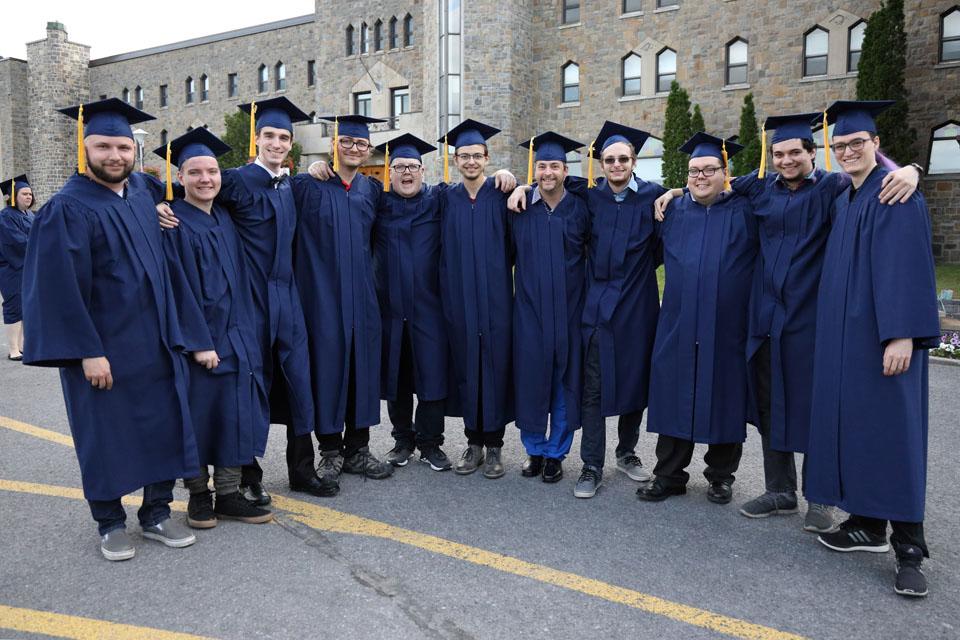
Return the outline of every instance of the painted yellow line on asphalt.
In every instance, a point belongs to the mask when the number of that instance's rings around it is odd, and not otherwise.
[[[6,491],[80,500],[85,500],[82,489],[70,487],[0,479],[0,490]],[[123,496],[122,501],[123,505],[139,507],[142,502],[140,497],[133,495]],[[174,500],[170,504],[171,510],[186,512],[187,502]]]
[[[205,637],[153,628],[136,626],[89,618],[0,605],[0,628],[10,630],[78,640],[100,640],[107,637],[113,640],[203,640]]]
[[[332,509],[286,496],[273,494],[273,504],[289,513],[290,518],[317,530],[379,538],[403,544],[430,552],[569,590],[745,640],[802,640],[802,636],[675,602],[626,588],[479,548]],[[6,480],[0,480],[0,490],[82,499],[82,493],[79,489]],[[124,500],[126,504],[138,505],[140,500],[128,495]],[[173,508],[185,511],[185,503],[179,502]],[[47,431],[38,427],[31,427],[40,432]]]
[[[0,415],[0,426],[42,439],[48,440],[56,443],[68,446],[73,447],[73,441],[71,436],[18,421]]]

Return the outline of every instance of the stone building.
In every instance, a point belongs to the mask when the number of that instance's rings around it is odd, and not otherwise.
[[[649,130],[654,136],[642,150],[638,171],[646,179],[659,179],[663,119],[670,79],[679,81],[702,110],[709,130],[727,135],[736,133],[743,96],[752,91],[759,115],[820,110],[831,101],[855,95],[856,65],[866,20],[881,0],[770,0],[760,3],[737,0],[596,0],[523,0],[507,4],[481,0],[361,0],[345,3],[317,0],[314,14],[90,61],[88,47],[69,42],[63,25],[50,23],[46,39],[29,44],[27,60],[0,59],[0,177],[29,171],[42,202],[73,170],[73,123],[52,111],[57,107],[105,96],[122,97],[158,118],[140,126],[148,132],[147,151],[192,127],[204,126],[223,134],[223,117],[245,101],[285,95],[311,115],[360,112],[388,119],[372,133],[376,144],[403,130],[433,141],[462,118],[480,119],[504,130],[491,141],[492,166],[526,170],[525,152],[516,146],[538,131],[552,129],[587,143],[607,118]],[[960,129],[960,4],[945,0],[906,0],[907,78],[917,161],[929,171],[924,187],[930,201],[937,259],[960,263],[960,148],[954,140]],[[304,161],[328,157],[332,127],[318,121],[297,126],[295,136],[304,148]],[[427,158],[430,179],[440,176],[440,153]],[[584,172],[578,154],[570,157],[572,172]]]

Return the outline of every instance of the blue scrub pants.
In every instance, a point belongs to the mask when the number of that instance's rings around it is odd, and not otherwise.
[[[528,455],[563,460],[569,452],[573,441],[574,431],[570,429],[567,419],[565,400],[560,368],[555,365],[553,369],[550,415],[549,436],[545,433],[521,430],[520,437]]]

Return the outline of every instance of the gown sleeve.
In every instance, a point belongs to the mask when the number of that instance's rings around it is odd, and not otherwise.
[[[19,271],[23,268],[28,237],[13,219],[12,216],[0,215],[0,255],[2,255],[12,269]]]
[[[744,196],[752,201],[763,193],[766,187],[766,180],[760,179],[758,170],[755,170],[748,174],[734,178],[731,182],[731,187],[734,193]]]
[[[188,234],[179,228],[164,230],[162,234],[164,253],[170,275],[174,299],[178,312],[186,351],[202,351],[215,349],[214,342],[202,310],[202,285],[201,268],[189,240]]]

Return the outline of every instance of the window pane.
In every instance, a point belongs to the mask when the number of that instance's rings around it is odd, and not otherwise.
[[[657,8],[662,8],[676,6],[680,5],[678,0],[657,0]]]
[[[624,95],[640,95],[641,91],[641,82],[640,78],[625,78],[624,80],[623,91]]]
[[[949,123],[935,130],[934,135],[935,139],[948,139],[955,140],[960,133],[960,124],[953,123]],[[960,145],[958,145],[958,149],[960,149]]]
[[[623,0],[623,5],[622,7],[623,13],[637,12],[641,10],[641,0]]]
[[[943,37],[947,38],[956,37],[960,37],[960,10],[954,10],[943,18]]]
[[[450,75],[448,78],[448,114],[457,114],[461,113],[460,90],[460,76],[456,75]]]
[[[577,64],[568,64],[563,70],[563,84],[568,85],[579,84],[579,68]]]
[[[960,173],[960,146],[954,138],[947,140],[936,140],[932,143],[929,165],[929,174],[952,173]]]
[[[666,49],[657,56],[658,74],[676,74],[676,53],[670,49]]]
[[[865,32],[866,24],[865,22],[861,22],[856,25],[850,30],[849,43],[849,47],[851,51],[858,51],[862,50],[863,41]]]
[[[565,24],[570,24],[579,22],[580,18],[580,4],[578,1],[564,0],[563,9],[562,22]]]
[[[641,75],[641,57],[635,54],[632,54],[623,60],[623,74],[624,78],[639,78]]]
[[[942,61],[960,60],[960,38],[953,40],[947,40],[943,41],[942,52]]]
[[[826,56],[828,53],[828,34],[825,30],[819,29],[815,29],[806,36],[805,43],[805,55],[809,57],[818,56]]]
[[[460,53],[461,55],[460,39],[460,35],[450,35],[448,38],[448,68],[450,72],[459,73],[461,69],[461,62]]]
[[[848,66],[848,71],[857,71],[859,62],[861,55],[861,51],[851,51],[849,55]]]
[[[821,57],[807,58],[805,62],[804,76],[826,75],[827,71],[827,56],[819,56]]]
[[[448,14],[447,18],[448,22],[448,32],[453,33],[460,33],[460,24],[461,18],[460,14],[461,8],[461,0],[448,0]]]
[[[734,85],[737,84],[747,84],[747,65],[732,66],[728,70],[728,84]]]
[[[579,102],[579,85],[573,85],[564,87],[563,92],[562,102],[566,103],[571,102]]]
[[[748,52],[748,47],[747,43],[741,40],[737,40],[729,45],[728,50],[728,62],[730,65],[747,64]]]
[[[676,74],[667,74],[658,76],[658,83],[657,92],[669,92],[671,87],[671,83],[676,79]]]

